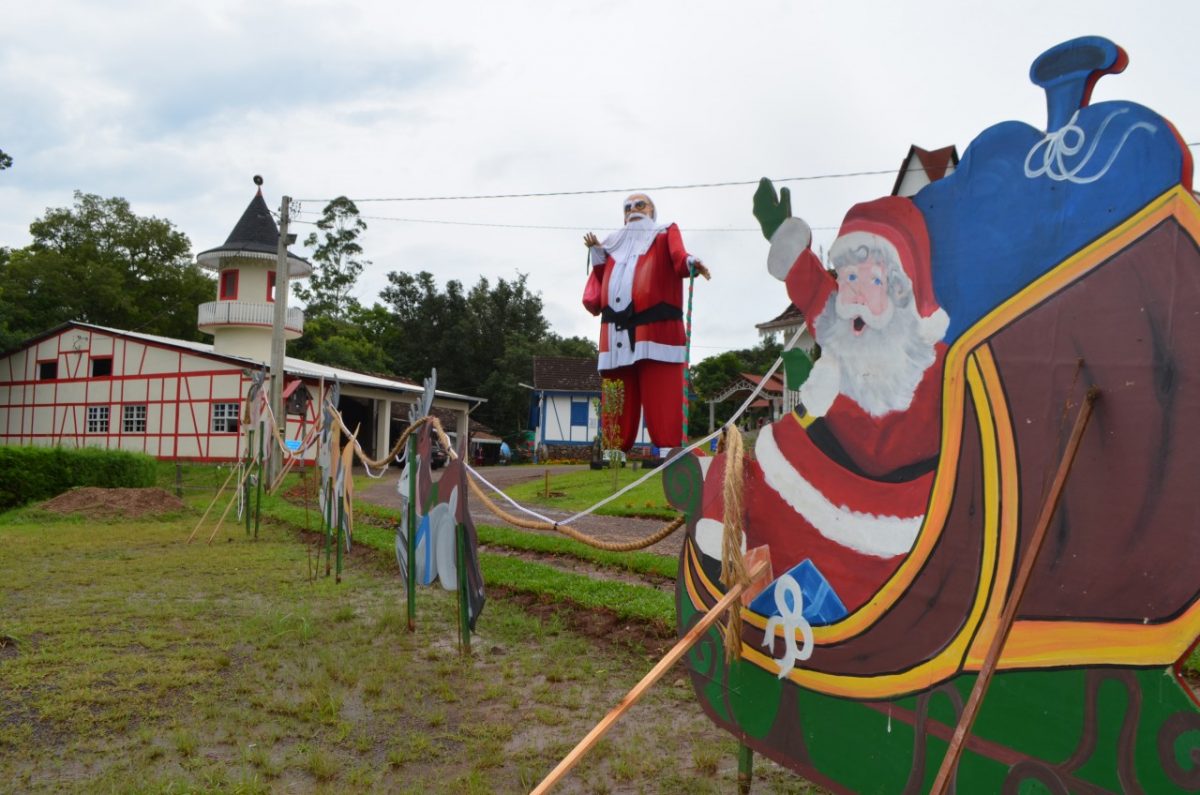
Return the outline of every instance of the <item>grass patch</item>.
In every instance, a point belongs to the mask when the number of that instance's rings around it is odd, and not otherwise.
[[[514,590],[542,595],[558,600],[570,601],[586,608],[601,608],[611,610],[622,618],[642,620],[668,627],[674,625],[674,595],[656,589],[620,582],[594,579],[563,571],[547,565],[514,558],[481,554],[481,564],[485,582],[508,587]]]
[[[476,529],[480,543],[520,551],[555,556],[571,557],[603,567],[673,580],[677,575],[678,562],[675,557],[641,551],[627,552],[614,552],[597,549],[570,538],[478,523]],[[360,503],[355,506],[355,511],[391,523],[399,522],[399,511],[382,506]]]
[[[1,634],[15,639],[15,650],[0,657],[0,782],[14,791],[323,791],[528,792],[649,667],[637,652],[576,636],[553,618],[535,617],[502,600],[489,600],[470,658],[461,658],[453,642],[457,618],[454,594],[432,587],[419,592],[417,633],[405,630],[403,586],[391,569],[353,560],[340,585],[323,576],[310,580],[307,543],[273,518],[263,523],[257,541],[247,540],[240,526],[212,545],[183,543],[200,513],[180,520],[95,524],[65,521],[10,521],[0,524]],[[667,767],[695,768],[693,746],[719,741],[723,734],[701,717],[688,689],[665,688],[609,736],[610,756],[589,761],[585,781],[612,781],[631,774],[653,788],[659,767],[630,764],[651,742]],[[732,791],[735,775],[722,768],[716,780],[723,791]],[[634,598],[622,592],[597,598],[611,606]],[[485,564],[493,582],[512,575]],[[528,580],[550,576],[539,567],[528,567]]]
[[[587,609],[601,608],[611,610],[622,618],[646,621],[665,627],[673,626],[675,615],[673,595],[651,587],[594,578],[562,570],[546,564],[480,551],[480,561],[485,583],[507,587],[515,591],[535,594],[554,601],[571,602]],[[394,556],[395,535],[393,529],[367,525],[355,530],[356,542]],[[560,547],[559,542],[568,540],[528,533],[509,532],[498,528],[488,528],[488,532],[505,538],[518,549],[538,547],[541,539],[554,543],[548,546]],[[643,565],[654,568],[655,574],[666,571],[666,562],[670,563],[672,576],[676,565],[672,559],[643,553]],[[591,552],[601,551],[570,541],[575,546]],[[623,557],[615,553],[604,553],[605,559]],[[481,526],[478,530],[481,542],[486,534]],[[372,505],[373,513],[385,510]]]
[[[612,470],[581,470],[557,472],[549,469],[550,496],[546,497],[545,478],[514,485],[506,489],[506,493],[515,500],[524,504],[534,504],[574,511],[586,509],[640,478],[646,471],[627,467],[617,469],[617,486],[614,490]],[[672,519],[679,514],[665,499],[660,473],[622,496],[598,509],[596,513],[604,515]]]

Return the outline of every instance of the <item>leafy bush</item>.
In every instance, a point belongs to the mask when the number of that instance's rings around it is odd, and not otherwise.
[[[0,510],[51,498],[71,488],[86,486],[106,488],[133,488],[154,486],[156,474],[156,462],[153,457],[139,453],[91,448],[78,449],[33,447],[0,447]]]

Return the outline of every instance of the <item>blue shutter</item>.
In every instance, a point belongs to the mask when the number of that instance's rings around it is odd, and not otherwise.
[[[586,399],[583,400],[573,399],[571,406],[571,423],[572,427],[587,427],[588,423],[588,413],[589,405]]]

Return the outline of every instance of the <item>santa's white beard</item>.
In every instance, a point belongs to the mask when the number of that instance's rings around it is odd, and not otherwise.
[[[863,318],[867,321],[861,332],[856,334],[853,325],[853,313],[849,319],[838,315],[847,313],[845,307],[839,314],[836,292],[816,319],[814,337],[821,348],[822,356],[831,356],[838,362],[840,374],[839,391],[858,404],[871,415],[878,417],[888,413],[907,409],[926,370],[936,359],[934,345],[922,339],[919,329],[919,317],[912,306],[896,307],[890,312],[890,318]]]
[[[649,218],[641,217],[629,222],[608,236],[603,243],[604,249],[619,263],[632,262],[646,252],[658,234],[666,227]]]

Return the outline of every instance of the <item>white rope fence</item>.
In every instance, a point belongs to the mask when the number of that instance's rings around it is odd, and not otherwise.
[[[730,418],[721,427],[704,437],[680,449],[653,469],[616,492],[564,520],[555,521],[518,504],[493,484],[488,481],[468,464],[467,469],[470,473],[517,509],[546,523],[556,525],[569,525],[584,517],[591,515],[600,508],[617,499],[661,472],[676,461],[719,436],[739,419],[758,396],[783,362],[781,355],[775,361],[750,394]],[[796,342],[804,330],[801,326],[784,347],[789,350]]]

